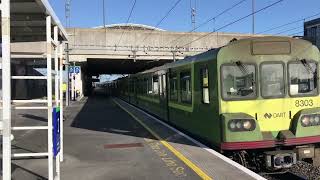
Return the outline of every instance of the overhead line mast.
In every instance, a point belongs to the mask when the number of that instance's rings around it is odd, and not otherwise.
[[[71,10],[71,0],[66,0],[65,5],[65,17],[66,23],[65,21],[66,27],[70,27],[70,22],[71,24],[70,19],[71,12],[70,14]]]

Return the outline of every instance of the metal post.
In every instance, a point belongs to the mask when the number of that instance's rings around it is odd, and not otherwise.
[[[255,0],[252,0],[252,34],[255,34],[255,13],[254,15],[255,11]]]
[[[52,112],[53,108],[52,107],[52,66],[51,61],[52,61],[51,57],[52,45],[51,39],[52,41],[51,34],[51,16],[47,16],[46,19],[46,28],[47,52],[47,96],[48,116],[48,178],[49,180],[53,180],[53,145],[52,122]]]
[[[10,31],[10,0],[2,0],[1,2],[2,10],[1,8],[2,30],[2,77],[3,99],[3,105],[2,103],[3,111],[3,130],[2,145],[3,149],[2,160],[3,171],[2,176],[3,174],[3,180],[11,180],[11,69],[10,64],[11,64]]]
[[[72,94],[71,92],[72,96],[72,100],[75,101],[76,100],[75,87],[76,83],[75,82],[75,62],[73,62],[73,66],[72,79]]]
[[[61,100],[60,98],[59,87],[60,83],[59,82],[59,66],[58,51],[60,47],[59,45],[58,36],[58,27],[56,26],[54,26],[54,38],[53,40],[55,45],[54,52],[54,66],[55,74],[54,72],[55,82],[55,93],[54,91],[55,99],[55,107],[58,107],[59,105],[59,100]],[[56,170],[57,176],[56,176],[55,180],[60,180],[60,157],[58,154],[56,157]],[[60,110],[61,112],[61,107]]]
[[[66,55],[66,59],[65,68],[67,72],[67,79],[66,86],[67,84],[66,93],[66,106],[69,106],[70,96],[69,94],[70,90],[69,75],[69,45],[70,44],[66,43],[65,51]]]
[[[105,13],[105,0],[101,0],[103,1],[103,6],[102,4],[103,10],[103,27],[106,28],[106,24]]]
[[[59,74],[60,78],[60,162],[63,162],[64,158],[64,154],[63,141],[64,143],[63,136],[63,128],[64,130],[63,123],[64,106],[63,103],[63,88],[62,90],[63,84],[63,44],[61,44],[60,47],[60,76]]]
[[[58,75],[59,75],[58,72],[59,61],[58,58],[58,48],[60,47],[56,46],[55,45],[54,52],[54,62],[55,68],[54,66],[55,72],[55,93],[54,91],[55,99],[55,106],[57,107],[59,104],[59,85],[58,80],[59,82]],[[57,46],[58,44],[58,27],[56,26],[54,26],[54,41]]]

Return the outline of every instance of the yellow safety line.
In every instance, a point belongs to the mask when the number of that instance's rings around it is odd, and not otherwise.
[[[130,112],[117,102],[113,99],[114,103],[118,105],[119,107],[125,111],[139,123],[147,130],[156,138],[168,149],[176,156],[188,166],[197,174],[203,179],[207,180],[211,180],[213,179],[204,172],[196,165],[193,163],[177,150],[166,141],[162,139],[159,135],[152,130],[144,123],[137,117]]]

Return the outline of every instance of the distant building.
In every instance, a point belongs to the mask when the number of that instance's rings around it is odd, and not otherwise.
[[[308,21],[304,23],[304,35],[306,39],[310,41],[315,45],[320,48],[320,18],[316,19],[313,20],[309,21]]]

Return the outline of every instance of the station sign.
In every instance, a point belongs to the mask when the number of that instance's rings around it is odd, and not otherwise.
[[[69,67],[69,73],[74,73],[79,74],[80,72],[81,67],[79,66],[73,66]]]
[[[53,123],[52,121],[53,125],[53,152],[55,158],[59,153],[60,151],[60,131],[61,133],[60,128],[60,107],[57,107],[53,108]]]

